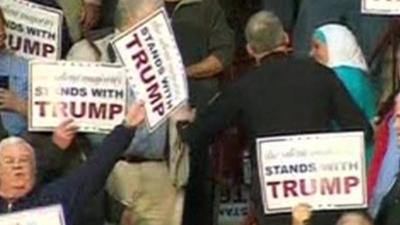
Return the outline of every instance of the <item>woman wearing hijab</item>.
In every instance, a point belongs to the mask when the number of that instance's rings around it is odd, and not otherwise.
[[[352,32],[345,26],[338,24],[328,24],[320,27],[315,30],[312,39],[311,55],[315,58],[316,61],[334,70],[339,78],[343,83],[355,101],[369,120],[372,122],[376,114],[376,93],[368,77],[368,67],[361,50]],[[372,153],[373,145],[371,144],[367,146],[366,159],[367,164],[369,163]]]

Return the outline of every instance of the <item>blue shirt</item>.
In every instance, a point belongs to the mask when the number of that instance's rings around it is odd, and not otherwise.
[[[147,159],[164,159],[164,151],[167,143],[167,131],[169,123],[170,122],[166,121],[155,130],[151,134],[145,125],[137,128],[135,135],[126,151],[123,155],[130,155]],[[98,148],[103,139],[106,135],[98,134],[87,134],[87,136],[90,140],[94,148]],[[128,90],[128,107],[135,101],[135,97],[133,91]]]
[[[9,76],[9,89],[15,93],[19,97],[23,99],[27,100],[28,96],[28,60],[17,56],[12,53],[5,50],[1,50],[0,53],[0,76]],[[1,111],[1,117],[3,125],[10,135],[20,135],[27,130],[27,124],[25,119],[20,114],[13,112],[9,112]]]
[[[392,117],[389,121],[389,140],[387,148],[388,148],[383,160],[382,167],[379,173],[378,180],[376,186],[370,206],[370,213],[374,216],[376,216],[380,208],[383,199],[389,192],[395,183],[399,170],[400,152],[398,148],[397,139],[397,134],[394,122],[396,118]]]
[[[157,128],[153,133],[149,133],[148,128],[144,125],[136,129],[135,135],[125,153],[125,155],[130,155],[147,159],[164,159],[164,150],[166,146],[167,142],[167,135],[168,121]],[[85,58],[93,60],[94,57],[89,53],[93,52],[91,46],[84,44],[85,42],[77,42],[79,43],[74,45],[73,50],[69,56],[69,59],[81,59]],[[103,56],[108,55],[107,48],[108,50],[109,40],[117,34],[113,33],[101,39],[95,41],[96,45],[102,54]],[[90,139],[93,148],[95,149],[99,147],[101,142],[105,135],[99,134],[89,134],[85,135]],[[133,90],[129,89],[127,94],[128,102],[129,107],[135,100],[135,95]],[[102,59],[107,61],[107,58]]]
[[[169,121],[165,122],[150,134],[145,124],[144,125],[136,129],[135,137],[131,142],[125,154],[128,155],[132,155],[142,157],[148,159],[164,159],[164,151],[166,143],[168,123]],[[135,101],[135,96],[133,90],[129,89],[128,92],[128,102],[130,102],[128,106]]]

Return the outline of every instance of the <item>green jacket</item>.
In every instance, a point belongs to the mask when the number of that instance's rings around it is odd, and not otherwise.
[[[218,3],[218,1],[212,0],[181,0],[176,6],[172,16],[172,21],[171,21],[183,59],[185,65],[189,65],[200,61],[211,54],[215,55],[222,63],[225,67],[230,65],[233,59],[234,45],[233,33],[227,23],[224,12]]]
[[[216,0],[181,0],[176,6],[171,19],[172,26],[183,61],[184,65],[188,66],[199,62],[211,55],[216,56],[225,68],[232,63],[234,50],[234,38],[233,33],[227,23],[224,12]],[[198,80],[189,80],[190,100],[192,104],[201,109],[218,91],[218,82],[217,78],[209,78]]]

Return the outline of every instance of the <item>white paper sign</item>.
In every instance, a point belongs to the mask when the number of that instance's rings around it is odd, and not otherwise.
[[[400,1],[396,0],[362,0],[362,4],[361,9],[362,13],[369,14],[391,15],[400,15]]]
[[[126,76],[127,73],[126,68],[116,65],[84,62],[43,62],[35,61],[30,63],[29,80],[30,80],[29,95],[29,130],[36,131],[49,131],[58,125],[67,118],[73,118],[82,132],[108,132],[116,125],[122,122],[125,116],[127,95]]]
[[[235,225],[242,224],[249,212],[249,208],[250,196],[248,192],[249,188],[242,184],[237,184],[232,186],[219,188],[220,192],[219,210],[218,221],[218,225]]]
[[[329,210],[338,209],[361,208],[367,207],[366,176],[364,154],[364,140],[362,132],[349,132],[345,133],[338,133],[307,135],[286,136],[257,139],[257,154],[258,166],[264,210],[265,214],[270,214],[290,212],[293,207],[301,203],[307,203],[313,206],[313,210]]]
[[[6,31],[7,35],[6,44],[7,48],[15,52],[19,55],[27,58],[50,59],[59,59],[61,55],[61,36],[62,20],[63,16],[62,11],[48,7],[22,0],[0,0],[0,6],[4,13],[6,21]]]
[[[0,225],[66,225],[65,221],[62,206],[60,205],[55,205],[53,206],[36,208],[27,210],[20,211],[12,213],[6,214],[0,216]]]
[[[186,101],[188,97],[185,69],[171,28],[165,11],[161,8],[135,26],[113,39],[112,43],[117,53],[121,60],[132,73],[130,77],[131,84],[136,94],[136,97],[145,101],[145,107],[147,116],[146,120],[150,131],[153,130],[166,120],[169,115],[180,105]]]

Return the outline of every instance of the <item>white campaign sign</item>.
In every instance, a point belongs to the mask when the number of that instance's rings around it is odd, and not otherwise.
[[[132,87],[136,94],[136,98],[144,100],[147,117],[146,120],[150,131],[152,131],[167,119],[170,114],[179,106],[187,100],[188,96],[185,69],[171,28],[165,10],[161,8],[135,26],[113,39],[112,44],[121,60],[132,72],[129,78]]]
[[[54,206],[35,208],[12,213],[6,214],[0,216],[0,225],[66,225],[65,221],[62,206],[60,205],[54,205]]]
[[[219,199],[220,199],[218,207],[219,208],[218,221],[217,225],[235,225],[242,224],[249,212],[249,203],[250,201],[249,188],[247,187],[241,182],[232,186],[226,187],[223,186],[219,188],[220,194]]]
[[[258,166],[264,210],[265,214],[270,214],[290,212],[293,206],[302,203],[312,204],[313,210],[329,210],[338,209],[361,208],[367,207],[364,150],[364,140],[362,132],[348,132],[346,133],[337,133],[302,135],[285,136],[257,139],[257,154]]]
[[[49,131],[58,125],[67,118],[73,118],[76,124],[79,125],[79,131],[86,132],[108,132],[116,125],[122,122],[125,117],[127,93],[126,76],[127,72],[126,68],[117,65],[83,62],[44,62],[34,61],[30,63],[29,79],[30,83],[29,90],[29,130],[38,131]]]
[[[61,55],[61,36],[62,20],[63,16],[62,11],[23,0],[0,0],[0,6],[4,13],[6,21],[6,32],[7,34],[6,45],[10,50],[14,51],[19,55],[27,58],[50,59],[59,59]]]
[[[362,0],[362,4],[361,9],[362,13],[369,14],[391,15],[400,15],[400,1],[396,0]]]

